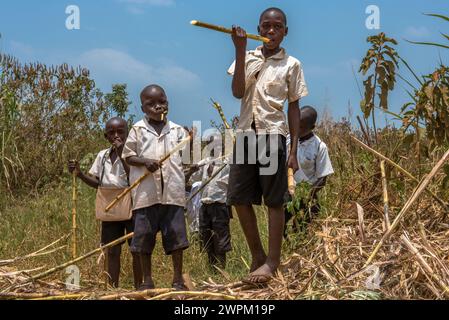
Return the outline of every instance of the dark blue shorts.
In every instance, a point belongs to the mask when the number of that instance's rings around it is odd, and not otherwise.
[[[155,246],[157,233],[160,231],[162,235],[163,248],[166,254],[169,255],[178,250],[185,250],[190,246],[187,237],[186,225],[183,207],[171,205],[163,205],[159,204],[153,206],[136,210],[133,212],[135,217],[134,234],[130,250],[134,253],[151,254]]]

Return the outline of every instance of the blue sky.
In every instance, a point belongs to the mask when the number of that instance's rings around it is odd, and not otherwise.
[[[399,40],[398,52],[421,74],[432,73],[440,58],[449,64],[449,51],[407,44],[404,39],[423,41],[443,41],[440,32],[449,33],[448,23],[421,15],[426,12],[449,14],[448,1],[389,0],[351,0],[339,1],[321,0],[307,1],[287,0],[281,1],[249,0],[245,1],[167,0],[116,0],[76,1],[52,0],[38,1],[16,0],[0,3],[0,51],[14,55],[22,61],[38,61],[50,64],[66,63],[88,67],[98,86],[105,91],[110,91],[112,83],[127,83],[132,103],[130,111],[140,116],[139,92],[146,84],[159,83],[166,87],[171,105],[169,118],[181,124],[191,125],[194,120],[200,120],[208,125],[211,120],[220,120],[209,102],[210,96],[221,102],[228,117],[239,113],[239,101],[233,98],[230,89],[231,79],[225,72],[233,60],[234,51],[230,36],[190,26],[189,22],[194,19],[226,26],[238,24],[255,34],[260,11],[270,6],[279,6],[288,14],[290,32],[284,44],[288,52],[302,61],[310,94],[302,103],[316,106],[321,113],[325,108],[336,119],[348,115],[348,102],[352,105],[354,115],[358,114],[360,97],[351,67],[357,71],[361,60],[367,49],[366,37],[382,31]],[[369,30],[365,27],[366,7],[372,3],[380,8],[381,30]],[[69,31],[65,27],[67,5],[78,5],[81,12],[81,29]],[[391,109],[397,111],[408,100],[404,89],[406,85],[401,80],[391,96]],[[400,70],[401,74],[411,80],[407,70]],[[257,42],[249,41],[249,48],[257,47]]]

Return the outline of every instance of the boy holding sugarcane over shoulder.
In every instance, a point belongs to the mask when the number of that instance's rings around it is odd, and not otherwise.
[[[100,188],[115,188],[122,189],[128,186],[129,167],[123,159],[122,155],[123,149],[128,133],[128,124],[124,119],[116,117],[111,119],[106,123],[104,136],[111,144],[111,148],[101,151],[98,155],[88,174],[82,173],[78,161],[69,161],[68,168],[71,173],[75,172],[76,176],[89,186],[98,190],[97,193],[101,192]],[[105,245],[129,233],[132,233],[134,229],[134,221],[131,219],[122,221],[102,221],[101,234],[101,244]],[[119,287],[121,244],[108,249],[106,270],[108,272],[110,285],[114,287]],[[142,281],[142,275],[139,260],[133,256],[133,266],[134,282],[136,289]],[[131,240],[127,242],[131,245]]]
[[[290,210],[285,209],[286,226],[289,221],[294,217],[293,227],[293,231],[298,231],[298,227],[302,221],[306,223],[311,222],[312,218],[319,213],[320,209],[318,201],[318,193],[325,187],[328,177],[334,173],[326,145],[314,132],[318,116],[317,112],[312,106],[306,106],[301,109],[301,117],[299,125],[299,143],[296,152],[292,149],[292,154],[296,155],[299,163],[299,170],[295,173],[294,177],[296,184],[305,183],[309,185],[311,189],[307,199],[299,199],[299,206]],[[290,212],[296,209],[303,211],[304,216],[303,219],[295,212]],[[284,237],[287,237],[287,229],[285,226]],[[290,195],[288,195],[288,201],[292,200]]]
[[[172,256],[174,272],[172,287],[179,290],[187,290],[182,276],[183,258],[183,251],[189,247],[184,214],[185,198],[185,178],[182,165],[182,160],[178,151],[162,164],[159,160],[188,137],[187,131],[182,127],[166,119],[169,104],[164,89],[157,85],[150,85],[143,89],[141,96],[142,110],[146,117],[134,125],[125,144],[123,155],[130,167],[130,183],[134,182],[149,172],[151,173],[132,191],[133,205],[133,212],[135,216],[135,232],[131,246],[131,251],[140,256],[144,281],[139,290],[147,290],[155,287],[152,277],[151,258],[155,245],[157,232],[161,231],[164,250],[166,254]]]
[[[280,264],[281,248],[284,226],[284,214],[283,210],[284,196],[287,190],[287,166],[295,172],[298,170],[298,161],[294,155],[287,156],[286,138],[290,127],[291,147],[296,150],[298,142],[298,131],[300,115],[299,100],[308,94],[301,63],[293,57],[287,54],[281,44],[288,31],[286,14],[278,8],[269,8],[261,14],[258,27],[259,35],[270,40],[255,50],[246,52],[247,42],[246,31],[239,27],[233,26],[232,38],[236,51],[236,60],[227,72],[233,76],[232,91],[235,97],[242,100],[236,147],[234,157],[241,158],[244,152],[245,161],[231,165],[229,181],[228,204],[235,206],[252,255],[250,274],[244,281],[253,284],[263,284],[270,281]],[[257,226],[257,219],[252,205],[261,205],[262,196],[268,209],[269,229],[269,241],[268,256],[264,251]],[[277,163],[277,171],[268,172],[266,163],[262,163],[261,151],[265,155],[268,150],[271,163]],[[257,152],[255,164],[248,158],[252,146]],[[288,124],[284,111],[284,104],[288,99]],[[255,135],[255,140],[247,139],[249,133]]]

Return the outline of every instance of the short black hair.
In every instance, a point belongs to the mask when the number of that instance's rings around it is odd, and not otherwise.
[[[275,11],[279,13],[283,16],[285,24],[286,27],[287,25],[287,17],[284,11],[279,8],[275,7],[271,7],[265,10],[264,10],[260,16],[259,23],[261,22],[263,16],[267,13],[273,11]]]
[[[140,97],[142,101],[143,94],[148,90],[155,89],[161,90],[166,96],[165,90],[160,86],[156,84],[152,84],[147,86],[141,91]]]
[[[301,108],[301,116],[303,119],[307,119],[307,123],[311,126],[309,127],[314,127],[316,124],[318,117],[318,115],[316,109],[311,106],[303,106],[305,107]]]

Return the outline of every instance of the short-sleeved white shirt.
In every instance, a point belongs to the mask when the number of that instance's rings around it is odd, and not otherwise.
[[[333,174],[334,172],[328,152],[328,149],[325,143],[315,134],[313,137],[305,141],[298,143],[297,157],[300,169],[295,173],[294,178],[297,183],[306,182],[312,185],[319,179]]]
[[[259,134],[280,134],[287,137],[288,133],[288,127],[286,115],[284,111],[284,105],[287,99],[289,103],[294,102],[308,95],[308,91],[301,62],[295,58],[287,54],[283,48],[275,55],[266,59],[262,52],[262,47],[258,47],[256,50],[248,51],[246,55],[246,64],[245,75],[246,85],[245,94],[242,100],[238,131],[250,131],[253,120]],[[233,75],[235,71],[235,61],[228,70],[228,74]]]
[[[112,163],[110,156],[111,149],[107,149],[99,152],[93,164],[88,173],[93,176],[98,178],[100,180],[103,173],[103,178],[101,182],[101,187],[118,188],[125,188],[128,186],[128,182],[127,175],[122,162],[118,156],[114,163]]]
[[[151,174],[145,179],[132,192],[134,210],[149,207],[157,204],[170,205],[174,205],[185,207],[185,178],[182,166],[182,158],[180,152],[178,152],[165,161],[161,169]],[[176,147],[179,143],[187,138],[188,134],[184,128],[172,122],[167,122],[159,136],[155,130],[145,118],[133,126],[126,141],[122,156],[124,159],[134,156],[148,159],[159,160]],[[130,166],[130,185],[148,172],[144,166],[139,167]]]
[[[201,193],[201,202],[205,204],[220,203],[226,203],[230,168],[228,164],[226,167],[220,171],[216,177],[209,183],[205,186]],[[206,165],[202,166],[199,171],[191,176],[192,181],[200,181],[204,183],[209,179],[208,172],[209,165],[214,162],[212,158],[207,158],[203,160]],[[217,173],[227,161],[216,160],[213,168],[211,176]]]

